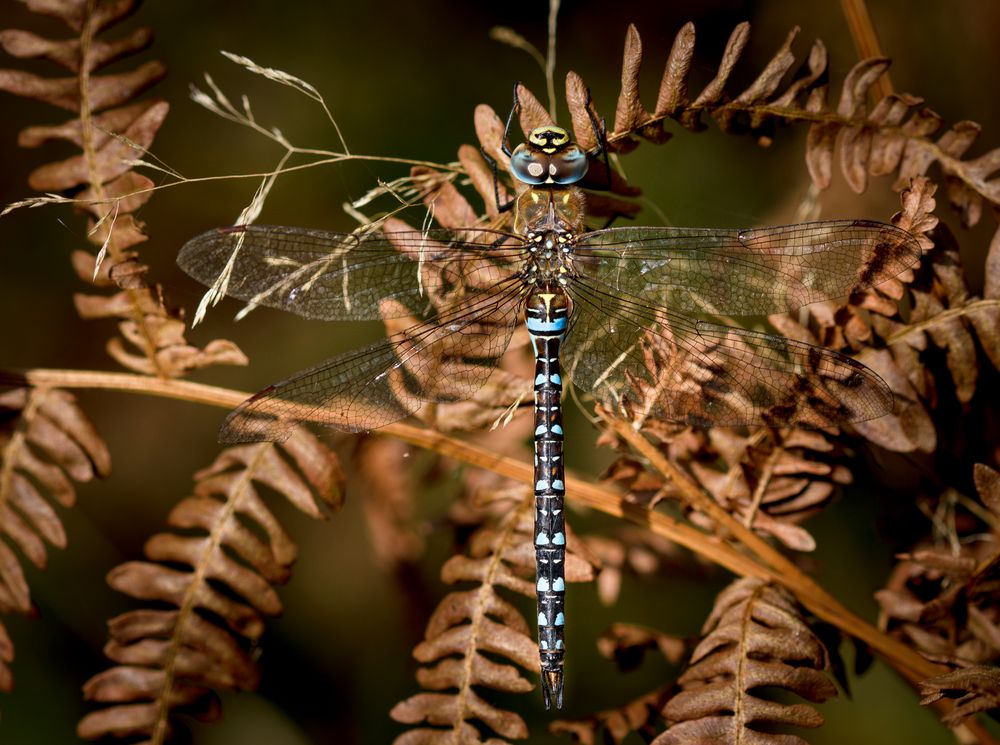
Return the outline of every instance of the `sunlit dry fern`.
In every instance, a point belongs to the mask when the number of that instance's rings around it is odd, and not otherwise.
[[[787,592],[754,579],[743,579],[734,583],[718,597],[715,608],[705,624],[705,637],[692,654],[691,664],[678,680],[682,690],[667,703],[663,713],[672,725],[654,741],[656,745],[675,745],[695,743],[753,743],[757,745],[804,745],[804,740],[795,736],[772,734],[768,728],[775,726],[819,727],[824,720],[815,709],[805,704],[778,703],[762,698],[758,689],[781,688],[814,703],[820,703],[836,695],[836,689],[825,672],[829,665],[826,650],[818,637],[811,632],[803,619],[801,610]]]
[[[231,341],[214,340],[202,350],[186,343],[184,323],[176,309],[167,306],[159,289],[146,283],[147,267],[138,261],[133,248],[148,239],[134,213],[152,197],[153,181],[133,170],[133,163],[145,154],[170,109],[165,101],[153,99],[130,103],[165,75],[165,66],[154,60],[124,73],[100,74],[101,69],[125,57],[139,53],[152,43],[152,31],[140,27],[127,36],[105,41],[103,33],[129,16],[138,7],[138,0],[114,1],[55,0],[30,6],[35,11],[63,20],[75,34],[71,39],[47,39],[24,30],[0,30],[0,45],[15,57],[46,59],[70,71],[70,77],[49,78],[17,70],[0,70],[0,90],[42,101],[74,113],[74,118],[60,125],[26,127],[18,137],[22,147],[37,147],[52,141],[67,141],[82,150],[79,155],[38,167],[29,177],[30,187],[43,192],[74,196],[88,217],[88,239],[100,249],[97,257],[80,249],[73,254],[73,265],[80,279],[100,287],[115,287],[119,291],[112,295],[79,294],[74,300],[82,318],[118,318],[121,336],[108,340],[108,353],[127,369],[168,378],[211,364],[246,364],[246,358]]]
[[[74,506],[76,494],[73,482],[87,482],[96,476],[103,477],[110,473],[110,456],[105,444],[87,417],[77,406],[73,396],[64,391],[39,388],[10,390],[0,395],[0,554],[0,613],[30,614],[33,609],[28,585],[20,563],[7,540],[36,566],[43,569],[48,561],[45,543],[64,549],[68,540],[61,522],[49,499],[67,508]],[[14,685],[11,667],[15,648],[0,622],[0,691],[10,691]]]
[[[973,664],[996,663],[1000,658],[1000,554],[996,533],[1000,520],[1000,475],[991,468],[977,463],[975,475],[981,501],[945,496],[926,505],[936,511],[933,515],[935,534],[928,543],[902,555],[886,587],[876,594],[882,609],[882,623],[889,631],[902,637],[926,655]]]
[[[601,711],[579,720],[558,720],[549,727],[553,732],[570,734],[574,741],[587,745],[594,745],[599,742],[622,743],[631,733],[637,733],[646,741],[651,741],[665,724],[662,712],[664,706],[677,692],[677,684],[670,682],[619,706]],[[676,667],[692,651],[689,641],[638,626],[618,623],[602,634],[598,641],[598,648],[603,656],[614,661],[620,670],[626,672],[639,666],[647,653],[656,650],[671,666]]]
[[[816,547],[812,536],[799,523],[821,510],[831,498],[836,488],[851,481],[851,471],[842,463],[843,447],[822,432],[802,429],[775,430],[760,428],[746,434],[727,428],[694,430],[650,422],[643,427],[646,434],[661,441],[671,460],[684,468],[722,506],[760,534],[774,536],[790,549],[809,552]],[[613,464],[605,476],[623,485],[635,498],[653,506],[663,498],[684,499],[668,481],[639,468],[627,454]],[[691,517],[694,522],[709,528],[712,522],[696,511]],[[620,443],[609,435],[603,439],[613,447]]]
[[[995,536],[1000,522],[1000,472],[982,464],[976,464],[973,475],[980,502],[959,498],[943,499],[936,505],[935,524],[937,529],[935,544],[901,556],[887,588],[877,594],[883,613],[883,623],[893,633],[898,634],[926,655],[947,665],[951,671],[921,682],[922,704],[932,704],[944,699],[955,700],[955,707],[942,718],[947,725],[955,726],[977,713],[997,708],[1000,703],[1000,625],[1000,549]]]
[[[949,725],[956,725],[976,714],[992,710],[1000,709],[1000,666],[975,666],[963,665],[953,671],[921,682],[922,704],[932,704],[944,698],[954,699],[956,703],[955,708],[942,720]]]
[[[467,555],[452,556],[442,567],[442,579],[447,583],[472,582],[476,588],[452,592],[442,600],[427,625],[424,641],[413,650],[417,660],[427,666],[417,672],[418,683],[433,692],[417,694],[396,705],[391,712],[393,719],[411,725],[426,723],[446,730],[418,726],[396,739],[397,745],[440,742],[445,735],[469,743],[485,742],[472,722],[478,722],[504,738],[521,739],[529,736],[526,724],[518,714],[498,708],[477,694],[477,687],[524,694],[535,687],[518,669],[537,671],[538,659],[532,628],[517,608],[499,593],[500,588],[531,598],[535,598],[533,537],[530,505],[523,500],[512,508],[506,499],[487,510],[491,519],[471,536]],[[592,580],[594,568],[574,552],[567,553],[566,578],[569,583]]]
[[[698,557],[687,552],[674,543],[648,531],[629,526],[623,526],[613,532],[590,533],[579,536],[581,541],[600,569],[597,579],[597,591],[600,602],[609,607],[617,602],[626,576],[645,577],[660,575],[679,576],[692,575],[703,578],[710,569],[707,564],[699,562]],[[655,491],[659,491],[659,486],[652,487],[653,482],[663,484],[633,462],[633,474],[637,473],[651,476],[646,483]],[[633,493],[639,500],[645,497],[642,489],[643,477],[639,475],[633,487]],[[620,458],[612,465],[612,469],[629,468],[627,458]]]
[[[176,715],[184,712],[209,721],[218,715],[217,690],[254,690],[259,675],[252,651],[264,630],[264,617],[280,614],[282,606],[272,585],[287,582],[298,550],[261,497],[260,486],[281,495],[304,513],[318,519],[324,515],[321,505],[335,510],[341,504],[344,478],[334,455],[312,435],[299,428],[280,447],[270,443],[225,449],[211,466],[197,473],[194,494],[178,503],[167,520],[175,532],[155,534],[145,545],[146,561],[126,562],[109,573],[110,586],[153,606],[121,615],[109,622],[111,638],[104,651],[118,665],[91,678],[84,687],[86,698],[109,706],[86,715],[77,728],[81,738],[143,736],[150,743],[164,743],[171,734]]]
[[[784,43],[749,87],[737,93],[726,92],[726,85],[749,39],[749,23],[739,24],[731,34],[714,79],[695,97],[688,92],[688,78],[694,53],[695,29],[689,22],[676,36],[663,73],[655,107],[649,112],[639,98],[639,74],[643,53],[639,32],[631,25],[626,36],[621,88],[607,142],[615,152],[628,152],[643,138],[658,143],[670,138],[664,124],[670,119],[693,131],[703,128],[702,113],[711,116],[724,132],[753,134],[762,145],[771,143],[777,123],[809,124],[806,161],[814,183],[822,189],[830,185],[835,152],[839,152],[841,169],[850,186],[860,194],[867,186],[867,176],[897,174],[896,191],[905,188],[913,177],[924,175],[936,161],[945,177],[949,199],[968,226],[978,223],[984,202],[1000,208],[1000,178],[992,178],[1000,169],[1000,147],[972,160],[961,160],[981,131],[975,122],[960,121],[936,139],[931,138],[941,127],[941,118],[914,96],[892,94],[877,102],[869,114],[866,100],[873,83],[889,68],[889,60],[880,57],[861,61],[847,75],[835,110],[828,102],[827,52],[821,40],[815,41],[802,68],[784,83],[796,60],[790,49],[799,29],[792,29]],[[586,109],[587,89],[584,81],[571,73],[567,78],[567,98],[577,140],[587,149],[596,142]]]

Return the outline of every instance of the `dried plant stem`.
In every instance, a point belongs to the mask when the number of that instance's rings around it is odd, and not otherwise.
[[[725,540],[731,537],[753,552],[786,587],[797,595],[802,603],[822,619],[833,623],[846,632],[862,640],[894,662],[894,666],[912,683],[939,674],[939,666],[929,662],[901,643],[884,635],[865,621],[846,609],[778,550],[743,524],[724,509],[627,422],[604,416],[605,422],[637,452],[646,458],[654,469],[669,480],[681,493],[692,507],[708,515],[717,524],[720,539]]]
[[[669,478],[693,506],[711,516],[723,533],[754,553],[753,557],[730,545],[723,535],[712,536],[666,515],[646,509],[601,486],[569,477],[566,496],[573,502],[634,523],[672,541],[742,576],[752,576],[781,584],[795,594],[805,607],[821,618],[874,649],[911,684],[940,674],[944,670],[850,611],[767,542],[752,532],[718,505],[629,424],[606,417],[610,426],[665,477]],[[22,372],[0,371],[0,385],[30,385],[34,387],[85,388],[129,391],[233,409],[249,396],[244,392],[197,383],[129,374],[79,370],[33,369]],[[422,427],[397,423],[381,428],[378,432],[529,485],[533,482],[533,465],[495,454],[483,448]],[[997,742],[972,720],[966,723],[982,744]],[[942,699],[941,711],[949,710],[952,704]]]
[[[96,0],[88,0],[80,35],[79,104],[80,134],[80,144],[87,166],[88,180],[98,203],[110,205],[106,217],[116,211],[121,198],[108,199],[100,173],[93,120],[93,108],[91,96],[91,67],[89,63],[95,35],[101,30],[95,17]],[[157,356],[156,334],[148,326],[142,303],[145,294],[143,290],[126,289],[132,318],[138,330],[142,351],[159,378],[168,378],[168,371],[163,368]],[[115,237],[114,231],[110,230],[105,246],[101,250],[101,255],[109,252],[115,264],[123,260],[122,250]]]
[[[558,121],[557,116],[555,88],[555,80],[554,76],[556,60],[557,18],[560,6],[560,0],[549,0],[548,33],[546,57],[544,67],[550,115],[554,121]]]
[[[841,7],[860,60],[883,56],[874,27],[867,6],[866,0],[841,0]],[[884,72],[873,85],[873,91],[878,101],[894,92],[888,72]]]
[[[1000,299],[993,298],[977,299],[961,306],[942,310],[925,320],[911,324],[899,331],[886,338],[886,344],[890,346],[897,343],[903,342],[936,327],[944,326],[954,319],[966,317],[977,311],[1000,307]]]
[[[178,177],[170,170],[165,172],[179,180],[164,182],[148,188],[135,190],[114,198],[82,199],[48,196],[27,198],[5,206],[0,214],[2,216],[16,209],[37,207],[52,203],[81,205],[110,204],[173,187],[192,184],[240,179],[260,179],[353,160],[399,164],[413,167],[420,166],[448,172],[458,175],[465,172],[458,164],[445,164],[419,160],[393,157],[338,153],[325,151],[306,151],[297,148],[293,151],[297,154],[324,155],[322,159],[294,165],[288,165],[269,171],[196,177]]]

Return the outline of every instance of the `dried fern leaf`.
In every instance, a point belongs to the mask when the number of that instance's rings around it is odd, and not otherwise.
[[[63,526],[50,500],[68,508],[74,505],[76,498],[73,482],[83,482],[110,474],[110,458],[106,445],[69,392],[48,388],[10,390],[0,395],[0,544],[0,613],[32,613],[29,588],[21,564],[11,547],[16,547],[35,567],[44,568],[47,562],[46,544],[65,549],[67,539]],[[0,623],[0,691],[11,691],[14,678],[9,666],[13,659],[13,644]]]
[[[325,516],[321,505],[337,510],[342,502],[344,476],[335,455],[306,430],[297,428],[286,442],[233,447],[223,451],[211,466],[196,473],[194,493],[180,502],[167,519],[174,531],[154,535],[145,546],[146,561],[131,561],[114,568],[107,579],[114,589],[157,606],[128,612],[109,622],[110,639],[104,651],[118,665],[91,678],[84,687],[85,698],[108,705],[83,717],[77,731],[82,738],[145,736],[150,743],[164,743],[170,736],[177,713],[190,713],[210,719],[218,715],[217,690],[254,690],[260,677],[252,652],[264,630],[264,617],[279,615],[283,608],[272,585],[287,582],[298,550],[259,494],[260,486],[279,494],[314,519]]]
[[[677,691],[676,684],[670,683],[640,696],[622,705],[603,710],[578,720],[556,720],[550,727],[551,732],[571,734],[575,742],[589,744],[603,742],[623,743],[632,733],[636,733],[649,743],[665,725],[662,713],[664,705]],[[617,623],[602,634],[598,640],[598,649],[604,657],[614,661],[619,670],[626,672],[639,666],[648,651],[657,650],[671,666],[676,667],[690,651],[690,645],[686,640],[650,629],[628,624]]]
[[[478,695],[476,688],[486,688],[509,693],[525,693],[535,688],[521,670],[537,671],[539,662],[532,629],[516,607],[498,593],[500,587],[534,599],[536,586],[530,578],[534,569],[531,517],[524,503],[511,513],[509,506],[499,524],[487,524],[471,535],[468,555],[453,556],[442,566],[442,579],[447,583],[472,582],[476,589],[451,592],[441,602],[428,623],[424,640],[414,650],[414,657],[425,666],[416,673],[420,686],[434,692],[417,694],[396,705],[390,713],[394,720],[415,726],[425,722],[433,727],[416,727],[396,739],[395,744],[450,742],[494,742],[482,739],[473,721],[506,739],[528,738],[527,724],[518,714],[499,708]],[[591,581],[594,568],[572,551],[567,553],[566,580],[570,582]]]
[[[836,695],[836,688],[824,672],[829,668],[825,646],[803,621],[799,607],[786,591],[753,578],[745,578],[735,582],[720,594],[704,628],[706,635],[692,654],[690,665],[678,680],[682,690],[667,703],[663,713],[671,724],[670,728],[654,741],[655,745],[706,743],[730,743],[770,745],[804,745],[805,740],[793,735],[774,734],[764,730],[774,726],[819,727],[824,721],[815,709],[805,704],[782,704],[761,698],[757,689],[775,687],[784,689],[814,703],[820,703]]]
[[[636,733],[647,742],[651,741],[663,726],[662,708],[675,691],[675,686],[667,685],[638,697],[621,706],[600,711],[586,718],[575,720],[557,720],[550,725],[550,731],[556,734],[569,734],[575,742],[584,745],[595,745],[607,743],[621,744]]]
[[[978,463],[974,465],[973,473],[976,489],[984,506],[988,508],[994,516],[1000,517],[1000,473],[984,464]]]
[[[993,666],[967,666],[920,682],[921,704],[925,705],[932,704],[944,698],[956,700],[954,708],[943,717],[942,721],[953,728],[971,716],[988,710],[1000,708],[1000,668]]]
[[[246,364],[246,358],[232,342],[217,339],[200,349],[186,343],[181,312],[165,305],[160,288],[145,282],[146,267],[137,262],[131,248],[147,239],[133,213],[151,197],[153,182],[131,170],[149,148],[168,111],[168,104],[160,100],[132,101],[166,74],[165,66],[154,60],[129,71],[111,74],[99,73],[106,65],[144,50],[153,41],[150,29],[141,27],[122,37],[109,40],[102,35],[130,15],[139,6],[134,0],[87,3],[70,0],[52,0],[28,5],[32,10],[64,21],[75,34],[69,39],[48,39],[26,31],[11,29],[0,31],[0,45],[14,57],[48,59],[74,74],[68,77],[50,78],[15,70],[0,70],[0,90],[42,101],[74,113],[75,117],[64,124],[26,127],[19,136],[19,144],[28,148],[63,139],[80,148],[81,154],[35,168],[28,180],[33,190],[71,194],[83,203],[80,209],[89,216],[87,238],[99,249],[97,258],[78,251],[73,263],[83,281],[100,286],[117,286],[122,291],[112,296],[76,295],[77,311],[85,318],[118,318],[121,336],[110,339],[107,352],[128,370],[172,378],[211,364]]]
[[[974,226],[982,216],[984,200],[995,209],[1000,208],[1000,147],[967,161],[962,159],[981,131],[976,122],[960,121],[934,139],[943,121],[917,97],[907,94],[889,94],[869,109],[867,102],[874,85],[891,64],[885,57],[862,60],[846,75],[835,109],[828,102],[827,52],[821,40],[815,41],[802,67],[788,78],[795,62],[791,47],[799,29],[792,29],[781,46],[750,85],[738,93],[725,90],[749,37],[749,23],[739,24],[731,34],[713,79],[692,100],[688,89],[695,42],[695,29],[689,22],[676,35],[662,75],[656,104],[651,113],[639,99],[639,76],[643,53],[639,32],[630,24],[625,37],[621,87],[608,146],[615,153],[632,151],[642,138],[660,144],[671,137],[665,126],[669,119],[694,132],[705,128],[701,114],[709,114],[725,133],[753,135],[761,145],[770,145],[779,124],[808,124],[805,162],[815,186],[826,189],[832,181],[835,157],[846,182],[859,193],[866,189],[869,175],[898,175],[893,188],[901,190],[937,162],[943,174],[949,202],[961,214],[965,225]],[[567,75],[567,103],[577,138],[586,148],[596,145],[589,126],[587,86],[574,72]]]
[[[972,471],[983,508],[967,513],[942,512],[941,521],[953,526],[954,533],[947,544],[926,543],[901,556],[884,588],[875,593],[882,610],[880,623],[889,632],[900,637],[923,654],[961,665],[996,664],[1000,657],[1000,610],[995,602],[1000,587],[1000,547],[989,520],[980,521],[993,513],[1000,487],[1000,473],[982,464],[977,464]]]

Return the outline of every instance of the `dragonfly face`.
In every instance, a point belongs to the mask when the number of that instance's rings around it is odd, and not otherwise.
[[[207,232],[184,245],[177,263],[196,279],[211,285],[225,275],[227,295],[325,320],[375,320],[432,310],[430,318],[369,347],[342,354],[266,388],[228,416],[219,438],[227,443],[285,439],[296,421],[319,421],[348,432],[375,429],[418,412],[426,403],[470,400],[499,363],[518,324],[526,323],[535,355],[534,489],[539,643],[544,703],[561,706],[564,645],[565,546],[561,396],[564,375],[610,411],[701,426],[829,427],[878,417],[892,410],[892,395],[884,380],[860,363],[832,350],[767,333],[705,321],[702,316],[759,316],[792,311],[806,304],[847,295],[884,282],[918,262],[922,251],[912,235],[891,225],[863,220],[839,220],[750,229],[616,227],[587,231],[584,193],[575,185],[587,172],[588,156],[561,127],[537,127],[511,154],[511,173],[526,186],[514,202],[513,231],[483,229],[367,230],[350,234],[291,227],[248,225]]]
[[[513,152],[510,163],[511,171],[518,180],[533,186],[563,186],[579,182],[585,175],[589,166],[587,153],[571,140],[567,131],[553,125],[535,128],[528,136],[528,140],[517,147]]]

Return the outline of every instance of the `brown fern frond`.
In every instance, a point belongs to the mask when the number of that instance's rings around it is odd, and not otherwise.
[[[523,501],[513,511],[507,501],[492,504],[493,519],[470,536],[468,554],[453,556],[442,566],[442,579],[447,583],[469,582],[477,584],[476,589],[452,592],[443,599],[427,625],[424,641],[414,649],[414,657],[425,666],[416,673],[420,686],[434,692],[417,694],[397,704],[390,713],[395,720],[412,726],[425,722],[438,728],[417,727],[396,738],[397,745],[442,742],[445,737],[468,743],[493,742],[482,738],[473,720],[504,738],[523,739],[529,735],[525,721],[515,713],[498,708],[481,697],[475,690],[478,686],[510,693],[526,693],[535,687],[518,668],[537,672],[539,661],[531,627],[514,605],[500,595],[499,587],[531,598],[535,598],[533,534],[529,505]],[[567,552],[566,581],[582,582],[593,580],[593,567],[572,550]],[[567,545],[574,546],[572,532]]]
[[[975,122],[960,121],[934,140],[942,119],[916,97],[906,94],[889,94],[880,99],[869,112],[866,102],[871,89],[889,67],[889,60],[877,57],[860,61],[847,75],[835,109],[828,103],[827,52],[821,41],[814,42],[806,62],[786,83],[784,79],[796,61],[790,49],[799,28],[792,29],[781,46],[750,86],[738,93],[726,93],[726,85],[746,45],[750,26],[743,22],[733,30],[714,78],[693,100],[688,91],[688,79],[694,54],[695,30],[690,22],[677,33],[663,73],[656,106],[649,112],[638,95],[642,48],[637,29],[630,25],[626,35],[621,88],[612,130],[608,134],[608,146],[617,153],[633,150],[641,138],[660,144],[670,137],[664,126],[670,118],[691,131],[703,130],[702,114],[710,115],[726,134],[752,134],[762,146],[771,143],[778,124],[804,123],[810,126],[805,159],[814,184],[823,189],[831,183],[834,157],[839,153],[840,168],[848,184],[859,194],[867,188],[867,177],[896,174],[895,190],[903,190],[915,176],[923,176],[935,162],[943,173],[950,203],[971,227],[980,219],[984,202],[1000,208],[1000,147],[967,161],[962,159],[981,131]],[[572,72],[567,77],[567,98],[576,136],[580,142],[593,143],[585,102],[586,85]]]
[[[898,452],[933,452],[938,442],[932,414],[942,393],[950,388],[960,404],[968,404],[976,393],[984,363],[1000,370],[1000,305],[993,296],[977,297],[969,287],[954,237],[934,216],[936,186],[926,177],[917,177],[901,195],[902,210],[893,217],[893,223],[917,236],[925,247],[925,257],[921,271],[908,270],[895,279],[840,302],[823,302],[808,306],[800,316],[801,323],[781,315],[769,319],[784,335],[852,353],[887,380],[896,398],[896,409],[891,415],[853,425],[856,431],[879,446]],[[927,351],[936,347],[944,353],[944,370],[928,359]]]
[[[777,430],[762,428],[743,434],[729,428],[703,430],[664,427],[656,422],[644,423],[644,431],[661,441],[672,462],[685,469],[699,485],[729,512],[761,535],[773,536],[789,548],[800,551],[812,551],[816,542],[800,523],[821,510],[831,499],[838,486],[852,483],[851,471],[843,463],[843,447],[832,437],[819,431],[795,429]],[[690,509],[683,496],[669,480],[646,471],[625,455],[611,467],[605,477],[622,484],[635,499],[652,506],[664,498],[677,499],[686,509]],[[714,521],[695,510],[690,516],[693,522],[711,530]],[[624,445],[607,434],[601,440],[615,448]]]
[[[417,561],[424,554],[425,542],[413,524],[414,496],[410,473],[399,469],[386,469],[386,463],[401,463],[409,454],[410,447],[404,443],[386,438],[364,438],[359,444],[354,459],[354,464],[365,487],[366,497],[363,504],[369,528],[375,558],[386,570]]]
[[[976,714],[1000,707],[1000,668],[993,666],[980,666],[962,665],[953,671],[924,681],[920,684],[921,704],[932,704],[944,698],[953,699],[956,706],[941,719],[946,725],[955,726]]]
[[[50,500],[68,508],[75,504],[76,494],[73,482],[84,482],[110,474],[110,456],[105,444],[92,424],[68,392],[50,388],[12,389],[0,395],[0,551],[0,613],[30,614],[33,610],[28,584],[20,562],[10,546],[16,547],[35,567],[44,568],[47,562],[46,543],[61,549],[66,547],[67,540],[63,526]],[[9,666],[14,657],[14,647],[5,629],[0,622],[0,691],[9,692],[13,686],[13,675]]]
[[[829,668],[826,648],[803,620],[801,610],[787,591],[756,579],[748,578],[736,581],[720,594],[704,628],[705,636],[692,654],[690,666],[677,680],[682,690],[667,703],[663,713],[672,726],[654,741],[654,745],[669,745],[698,742],[804,745],[805,741],[796,736],[772,734],[765,729],[775,725],[817,728],[824,720],[813,707],[803,704],[785,704],[762,699],[757,688],[781,688],[813,703],[820,703],[836,695],[836,687],[824,672]]]
[[[81,154],[36,168],[29,178],[30,187],[40,191],[75,196],[88,216],[88,238],[99,250],[96,257],[84,251],[75,251],[72,262],[81,280],[99,287],[118,287],[115,295],[78,294],[75,299],[78,312],[85,318],[118,318],[121,336],[109,340],[107,351],[117,362],[134,371],[172,378],[211,364],[246,364],[246,358],[231,341],[214,340],[202,350],[188,344],[184,338],[184,324],[180,311],[166,305],[160,288],[145,281],[146,267],[137,261],[133,247],[148,239],[134,213],[151,198],[153,181],[131,169],[149,148],[170,107],[162,100],[132,101],[165,76],[165,66],[154,60],[124,73],[106,74],[98,72],[113,62],[141,52],[152,43],[152,32],[141,27],[124,37],[108,40],[101,35],[136,10],[138,0],[85,2],[78,0],[52,0],[28,6],[34,11],[63,20],[75,34],[69,39],[48,39],[20,29],[0,30],[0,44],[13,57],[46,59],[72,72],[70,77],[50,78],[16,70],[0,70],[0,89],[74,112],[74,118],[62,124],[26,127],[20,134],[19,145],[35,148],[52,141],[67,141],[81,149]]]
[[[597,582],[598,599],[606,606],[611,606],[617,601],[625,574],[630,574],[639,577],[658,575],[680,576],[693,574],[704,576],[704,566],[695,563],[699,559],[672,542],[647,531],[627,526],[623,526],[610,535],[588,534],[581,536],[586,552],[594,557],[592,563],[600,567]],[[659,485],[655,491],[660,491],[663,483],[623,458],[619,458],[610,469],[627,469],[639,474],[637,485],[648,475],[650,482],[656,481]],[[647,496],[640,491],[632,491],[637,500],[646,501]],[[624,479],[606,476],[609,480],[623,483]]]
[[[666,726],[662,711],[665,704],[677,691],[676,683],[670,683],[640,696],[623,705],[600,711],[579,720],[556,720],[549,728],[554,733],[565,733],[571,735],[574,741],[586,745],[602,742],[622,743],[631,733],[637,733],[648,743]],[[630,624],[616,623],[598,638],[598,649],[605,658],[614,661],[619,670],[627,671],[640,667],[647,652],[656,651],[675,669],[691,651],[690,641],[649,629]]]
[[[632,735],[637,734],[647,742],[651,741],[664,725],[662,710],[664,706],[677,689],[674,685],[666,685],[636,698],[622,706],[600,711],[586,718],[575,720],[557,720],[550,725],[550,731],[556,734],[569,734],[573,741],[582,745],[592,745],[612,743],[619,745]]]
[[[253,690],[259,675],[252,651],[264,630],[264,617],[279,615],[283,607],[272,585],[287,582],[298,550],[258,492],[259,486],[280,494],[302,512],[317,519],[324,517],[321,505],[337,510],[342,502],[344,477],[335,455],[312,435],[299,428],[280,446],[270,443],[228,448],[211,465],[195,474],[194,493],[176,505],[167,520],[174,531],[153,535],[145,545],[146,561],[129,561],[113,569],[107,579],[113,588],[140,600],[149,601],[154,607],[127,612],[109,622],[110,638],[104,652],[118,665],[91,678],[84,687],[85,698],[108,705],[83,717],[77,731],[84,738],[144,736],[149,743],[163,743],[170,737],[177,714],[188,713],[210,721],[218,715],[217,690]]]
[[[656,103],[650,112],[639,99],[639,76],[643,53],[638,30],[630,24],[626,34],[622,70],[622,80],[613,126],[608,133],[608,143],[613,152],[629,152],[637,146],[640,138],[656,143],[665,142],[671,136],[664,126],[670,118],[691,131],[703,131],[702,113],[711,116],[725,132],[735,134],[751,133],[763,146],[770,143],[777,125],[818,114],[824,99],[827,79],[827,53],[822,41],[815,41],[806,62],[782,88],[784,78],[796,61],[790,49],[799,29],[792,28],[781,47],[750,86],[732,97],[724,89],[749,39],[749,23],[739,24],[732,32],[715,76],[698,95],[691,98],[688,81],[694,53],[695,30],[689,22],[676,35],[663,72]],[[593,136],[587,133],[589,118],[583,106],[586,85],[574,72],[566,77],[567,98],[576,136],[584,142],[593,141]]]
[[[932,516],[937,534],[932,542],[901,556],[886,587],[875,594],[882,608],[881,625],[889,631],[901,637],[924,654],[956,664],[995,664],[1000,658],[1000,605],[997,601],[1000,591],[1000,550],[996,530],[1000,522],[1000,473],[984,464],[975,464],[974,481],[980,497],[979,503],[962,499],[940,499]]]

